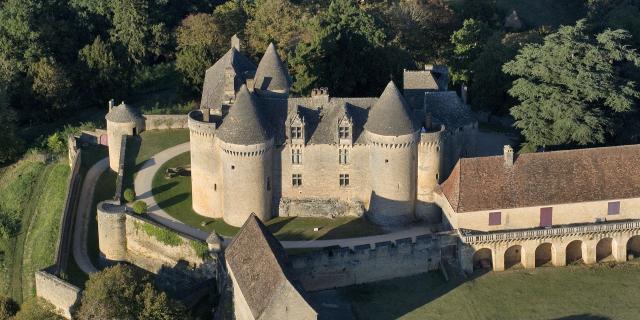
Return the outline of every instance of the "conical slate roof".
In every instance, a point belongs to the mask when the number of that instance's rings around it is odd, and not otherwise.
[[[224,118],[219,130],[217,130],[218,137],[223,141],[228,143],[244,145],[252,145],[267,142],[271,137],[271,128],[256,105],[256,101],[248,90],[246,85],[242,85],[237,94],[235,102],[230,108],[228,113]]]
[[[254,88],[261,90],[281,90],[288,91],[291,84],[291,80],[288,71],[286,67],[280,58],[273,43],[270,43],[259,64],[255,75]]]
[[[369,112],[368,119],[365,125],[365,129],[370,132],[375,134],[387,136],[397,136],[411,134],[417,131],[418,128],[406,101],[394,83],[391,80],[380,97],[372,107]]]
[[[139,118],[137,111],[127,105],[123,101],[121,104],[112,108],[105,118],[110,122],[123,123],[127,123],[136,122]]]
[[[230,48],[227,53],[205,72],[205,77],[203,87],[201,102],[201,108],[214,108],[219,106],[223,101],[224,93],[225,69],[229,67],[233,69],[237,79],[234,83],[234,90],[238,90],[241,85],[244,81],[245,74],[253,74],[256,69],[255,65],[247,58],[234,48]]]

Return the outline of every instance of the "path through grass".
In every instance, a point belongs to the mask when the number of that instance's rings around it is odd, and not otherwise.
[[[341,289],[340,292],[351,301],[358,319],[384,320],[382,319],[484,319],[488,320],[511,319],[622,319],[638,319],[640,288],[638,281],[640,277],[640,263],[631,262],[624,264],[613,265],[577,266],[487,273],[467,282],[453,281],[446,284],[439,273],[430,273]]]

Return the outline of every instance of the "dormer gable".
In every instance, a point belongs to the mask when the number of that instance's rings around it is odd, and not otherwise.
[[[292,144],[305,145],[306,129],[306,123],[304,117],[300,111],[299,107],[296,107],[296,110],[289,117],[287,124],[287,140]]]
[[[346,144],[350,145],[353,144],[353,121],[352,117],[345,111],[338,119],[337,123],[336,132],[339,144],[343,145]]]

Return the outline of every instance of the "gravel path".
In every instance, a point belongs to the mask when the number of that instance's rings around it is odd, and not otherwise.
[[[93,211],[92,207],[95,189],[97,181],[102,174],[109,168],[108,158],[103,158],[90,168],[85,177],[82,184],[80,198],[77,211],[73,239],[73,256],[79,268],[86,274],[97,272],[98,270],[92,263],[88,255],[87,245],[88,241],[89,216]]]

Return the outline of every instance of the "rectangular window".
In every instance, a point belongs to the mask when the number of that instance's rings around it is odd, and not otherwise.
[[[346,149],[339,149],[339,163],[343,165],[348,163],[348,150]]]
[[[292,149],[292,164],[301,164],[301,157],[302,150],[300,149]]]
[[[608,205],[608,215],[616,215],[620,213],[620,203],[619,201],[615,201],[613,202],[609,202]]]
[[[345,187],[349,185],[349,174],[340,174],[339,179],[340,185],[341,187]]]
[[[489,225],[492,226],[497,225],[501,225],[501,212],[490,212],[489,215]]]
[[[298,187],[302,186],[302,175],[300,174],[293,174],[292,177],[292,184],[294,187]]]
[[[344,126],[340,126],[342,127],[339,127],[339,138],[342,139],[348,139],[349,137],[349,127]]]
[[[540,209],[540,226],[543,227],[548,227],[552,226],[552,207],[546,207]]]
[[[294,139],[301,139],[302,137],[302,129],[303,128],[295,126],[297,127],[291,127],[291,138]]]

